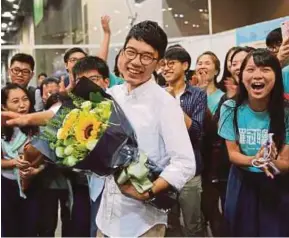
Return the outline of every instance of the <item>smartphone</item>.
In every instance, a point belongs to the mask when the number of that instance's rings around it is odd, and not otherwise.
[[[282,36],[283,40],[289,38],[289,20],[284,22],[281,24],[281,26]]]

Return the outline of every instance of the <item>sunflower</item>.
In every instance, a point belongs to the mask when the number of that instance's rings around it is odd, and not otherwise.
[[[60,129],[59,134],[59,138],[57,139],[61,139],[66,140],[69,134],[69,133],[73,127],[73,125],[77,122],[78,116],[78,112],[76,110],[72,110],[71,112],[67,114],[63,122],[62,128]]]
[[[97,120],[94,114],[88,112],[82,111],[79,116],[78,121],[78,122],[75,127],[75,136],[77,141],[81,144],[87,144],[89,141],[94,140],[98,137],[97,136],[99,129],[101,125],[101,122]]]

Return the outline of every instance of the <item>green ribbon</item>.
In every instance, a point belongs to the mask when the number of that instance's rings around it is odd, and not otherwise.
[[[149,170],[146,165],[146,164],[148,157],[142,152],[140,152],[139,159],[138,161],[133,162],[127,167],[122,170],[118,178],[117,177],[117,182],[119,185],[123,185],[127,182],[131,182],[131,183],[139,193],[143,193],[149,190],[153,185],[153,183],[148,179]]]

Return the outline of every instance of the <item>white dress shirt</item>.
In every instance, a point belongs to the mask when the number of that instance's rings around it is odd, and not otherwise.
[[[108,91],[120,105],[135,130],[139,147],[143,151],[160,167],[164,169],[160,176],[173,186],[179,190],[194,176],[196,167],[194,153],[185,124],[182,111],[175,99],[159,86],[152,79],[128,93],[126,84],[115,86]],[[105,186],[99,211],[96,219],[98,228],[106,235],[112,237],[136,237],[140,236],[157,224],[167,224],[167,215],[163,212],[150,205],[145,204],[141,201],[136,200],[123,195],[120,191],[115,182],[113,177],[108,177],[105,182]]]

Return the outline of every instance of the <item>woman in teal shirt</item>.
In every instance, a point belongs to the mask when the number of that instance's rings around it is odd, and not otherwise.
[[[196,71],[198,78],[198,86],[205,89],[207,93],[207,97],[208,107],[212,115],[214,115],[218,107],[219,102],[221,98],[224,94],[218,87],[217,78],[220,72],[220,62],[216,55],[212,52],[211,51],[207,51],[200,55],[197,60],[196,67]]]
[[[256,158],[262,157],[264,153],[261,150],[261,146],[268,140],[268,133],[274,133],[271,159],[277,168],[282,172],[288,171],[289,167],[289,112],[288,103],[284,102],[283,95],[282,73],[280,65],[277,59],[266,50],[259,49],[249,53],[242,64],[240,74],[239,91],[236,101],[230,100],[224,103],[221,109],[221,115],[219,123],[219,135],[225,139],[232,165],[228,182],[227,193],[225,208],[225,217],[228,223],[230,230],[230,236],[289,236],[289,230],[288,226],[289,216],[289,187],[288,172],[285,176],[277,175],[273,175],[267,168],[259,169],[252,166],[252,161]]]

